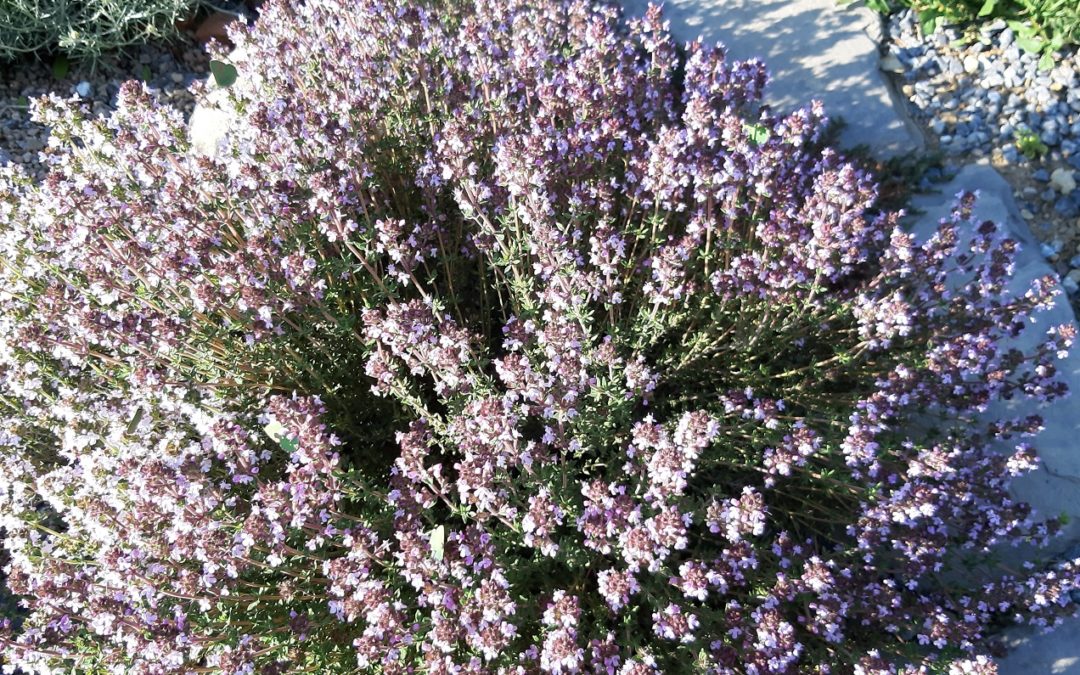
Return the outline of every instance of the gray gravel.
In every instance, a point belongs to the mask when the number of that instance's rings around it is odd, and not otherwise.
[[[1013,184],[1021,212],[1042,244],[1041,249],[1061,276],[1068,291],[1080,299],[1080,166],[1080,55],[1075,48],[1055,55],[1054,67],[1046,72],[1038,69],[1038,55],[1026,53],[1015,43],[1015,34],[1002,20],[965,33],[955,28],[945,27],[928,36],[921,36],[913,13],[907,9],[890,17],[887,28],[888,42],[882,68],[896,74],[913,113],[937,138],[940,150],[962,162],[987,157]]]
[[[195,99],[189,89],[194,82],[204,79],[208,73],[208,58],[203,49],[192,40],[186,37],[172,45],[157,44],[140,47],[105,59],[92,68],[88,64],[73,65],[63,78],[54,78],[52,63],[28,60],[4,65],[0,69],[0,163],[13,162],[22,165],[34,178],[41,179],[47,173],[44,162],[49,130],[30,121],[28,99],[52,92],[65,98],[77,95],[88,103],[93,114],[103,115],[113,110],[121,82],[131,79],[142,79],[161,100],[190,114]]]

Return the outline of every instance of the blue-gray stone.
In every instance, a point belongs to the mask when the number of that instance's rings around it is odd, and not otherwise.
[[[1040,245],[1040,251],[1044,257],[1049,258],[1055,256],[1060,252],[1062,245],[1060,241],[1056,239],[1050,242],[1045,242]]]
[[[1049,182],[1049,174],[1047,170],[1041,168],[1036,170],[1031,174],[1033,179],[1043,182]]]
[[[1077,205],[1077,201],[1069,196],[1063,196],[1054,203],[1054,210],[1060,215],[1067,218],[1071,218],[1080,214],[1080,206]]]

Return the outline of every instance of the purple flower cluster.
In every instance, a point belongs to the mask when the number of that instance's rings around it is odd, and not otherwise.
[[[928,241],[918,242],[878,207],[874,179],[821,143],[826,121],[819,104],[781,117],[761,104],[765,66],[729,60],[720,46],[673,44],[657,7],[625,22],[616,9],[581,0],[487,0],[421,3],[270,0],[256,26],[233,35],[240,75],[224,103],[236,122],[212,158],[191,151],[181,118],[133,82],[124,86],[118,111],[106,121],[84,121],[75,102],[41,99],[34,107],[64,150],[39,186],[10,167],[0,172],[0,514],[9,589],[23,598],[25,617],[0,626],[0,652],[8,670],[146,673],[673,673],[864,673],[993,672],[987,641],[1004,620],[1049,627],[1074,609],[1080,561],[1007,569],[993,555],[1003,545],[1044,545],[1059,527],[1010,497],[1009,481],[1036,468],[1039,417],[987,419],[995,401],[1022,398],[1048,402],[1068,394],[1054,368],[1076,339],[1074,327],[1058,326],[1027,354],[1010,345],[1054,295],[1048,279],[1019,296],[1007,290],[1017,243],[973,218],[968,194]]]

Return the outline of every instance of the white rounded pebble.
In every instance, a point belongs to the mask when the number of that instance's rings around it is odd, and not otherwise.
[[[1069,194],[1077,189],[1077,183],[1074,177],[1073,171],[1062,167],[1054,170],[1050,176],[1050,184],[1062,194]]]

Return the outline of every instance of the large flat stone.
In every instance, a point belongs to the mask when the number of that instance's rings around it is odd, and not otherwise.
[[[1080,347],[1078,343],[1067,358],[1056,362],[1061,376],[1075,393],[1070,397],[1042,406],[1030,401],[1019,401],[1002,404],[988,414],[1007,412],[1010,416],[1037,413],[1045,419],[1045,430],[1032,441],[1043,462],[1040,469],[1015,481],[1012,490],[1017,497],[1029,503],[1043,516],[1066,514],[1070,521],[1063,534],[1048,551],[1041,551],[1041,556],[1059,559],[1080,556],[1080,442],[1080,412],[1077,407],[1080,397]],[[911,206],[926,211],[916,217],[911,230],[922,240],[934,230],[939,219],[949,215],[955,193],[963,191],[980,191],[974,215],[980,220],[991,220],[1007,227],[1010,235],[1021,243],[1010,291],[1015,294],[1025,292],[1032,280],[1053,273],[1014,203],[1010,187],[993,168],[983,165],[968,165],[937,194],[916,196]],[[1003,637],[1011,653],[998,664],[1001,675],[1080,675],[1080,619],[1072,618],[1049,634],[1027,627],[1010,629]],[[1015,342],[1017,347],[1026,351],[1038,344],[1051,326],[1075,322],[1074,314],[1063,290],[1050,310],[1036,314],[1036,319]],[[1023,549],[1002,552],[1008,559],[1032,553]],[[1011,445],[1003,444],[1002,450],[1011,450]]]
[[[1006,657],[998,661],[999,675],[1080,675],[1080,619],[1071,618],[1048,634],[1031,628],[1011,632],[1005,639],[1010,651]]]
[[[665,0],[664,11],[674,37],[683,43],[700,37],[707,42],[722,42],[736,60],[759,57],[766,63],[772,78],[765,98],[779,111],[788,111],[806,104],[812,99],[821,99],[830,115],[843,117],[848,125],[841,136],[841,145],[868,145],[878,154],[889,156],[924,148],[922,133],[906,115],[904,103],[898,99],[879,68],[880,58],[881,18],[859,3],[842,7],[836,0]],[[649,0],[619,0],[627,14],[640,15],[646,11]]]

